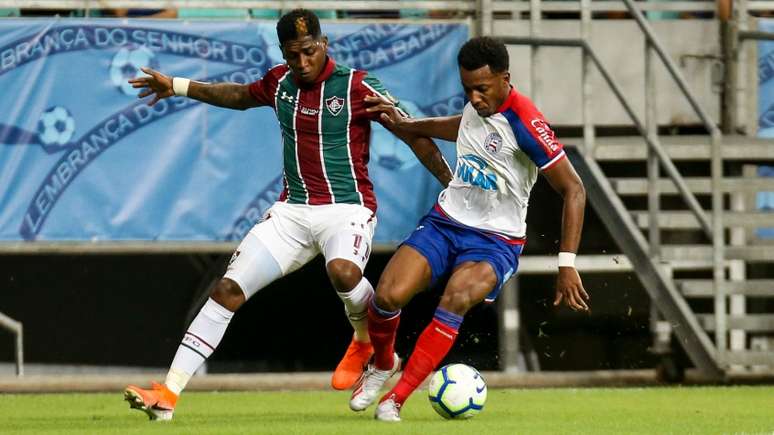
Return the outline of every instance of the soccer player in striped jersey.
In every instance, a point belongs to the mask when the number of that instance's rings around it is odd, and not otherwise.
[[[394,129],[457,142],[457,162],[454,178],[440,195],[437,203],[393,256],[380,278],[374,298],[368,309],[369,333],[375,350],[374,361],[352,394],[349,406],[356,411],[364,410],[377,399],[381,386],[395,373],[396,366],[393,348],[401,310],[418,292],[434,285],[442,277],[449,277],[433,319],[420,336],[400,379],[394,387],[381,397],[374,416],[382,421],[400,421],[400,410],[409,396],[440,363],[453,345],[464,316],[474,305],[495,300],[503,284],[517,269],[526,234],[525,221],[530,192],[540,172],[564,199],[555,306],[563,300],[574,310],[587,310],[588,295],[574,266],[574,258],[579,244],[585,206],[585,190],[550,126],[528,98],[518,93],[510,84],[508,54],[504,44],[492,38],[473,38],[463,45],[458,54],[461,81],[469,101],[459,116],[407,120],[390,102],[380,98],[366,98],[375,105],[368,109],[378,112],[387,125]]]
[[[146,412],[151,419],[171,420],[178,397],[191,377],[217,347],[234,313],[248,298],[273,281],[296,270],[321,253],[325,256],[327,273],[343,304],[354,333],[346,354],[334,372],[331,383],[335,389],[349,389],[360,377],[373,352],[367,329],[367,307],[375,290],[362,274],[370,253],[377,205],[367,167],[369,157],[370,121],[379,120],[377,114],[366,111],[365,97],[369,95],[391,99],[379,81],[368,73],[338,64],[327,55],[327,37],[322,35],[318,18],[308,10],[296,9],[281,17],[277,25],[277,34],[286,63],[271,68],[261,80],[248,85],[229,83],[209,84],[176,77],[169,77],[150,69],[142,69],[148,76],[129,80],[135,88],[143,88],[138,97],[154,96],[149,105],[173,95],[184,96],[217,106],[242,110],[253,107],[268,106],[274,109],[281,128],[284,160],[284,190],[263,221],[254,226],[241,242],[234,254],[225,274],[187,330],[175,356],[164,384],[153,383],[151,390],[129,385],[124,393],[131,406]],[[432,140],[408,133],[396,133],[445,187],[451,178],[451,171]]]

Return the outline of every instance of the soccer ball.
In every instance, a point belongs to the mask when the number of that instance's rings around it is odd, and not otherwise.
[[[483,408],[487,395],[487,387],[485,381],[476,369],[464,364],[451,364],[443,367],[434,374],[430,381],[428,391],[429,399],[433,408],[438,414],[447,419],[468,419],[478,414]]]
[[[37,129],[39,141],[47,148],[56,149],[67,145],[75,132],[75,122],[72,116],[68,110],[61,106],[53,106],[45,110],[41,115],[38,122]]]
[[[110,68],[110,78],[113,84],[119,88],[125,95],[135,96],[140,92],[140,88],[134,89],[128,80],[145,74],[139,70],[142,67],[158,68],[158,64],[154,52],[145,46],[133,49],[124,47],[118,50],[112,60]]]

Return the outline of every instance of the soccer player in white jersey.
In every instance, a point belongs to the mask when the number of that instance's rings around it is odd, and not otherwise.
[[[171,420],[179,395],[191,377],[218,346],[234,313],[248,298],[273,281],[294,271],[323,253],[330,281],[343,302],[354,333],[346,353],[334,372],[330,384],[336,389],[348,389],[359,379],[372,353],[367,330],[366,311],[374,290],[362,273],[368,260],[375,225],[376,199],[368,172],[370,123],[379,120],[377,114],[366,112],[365,95],[387,95],[381,82],[366,72],[338,64],[327,55],[327,38],[322,34],[318,18],[308,9],[295,9],[282,16],[277,25],[277,34],[286,63],[271,68],[262,79],[247,85],[232,83],[205,83],[170,77],[146,68],[147,76],[130,80],[134,87],[143,89],[138,97],[154,96],[150,104],[175,95],[184,96],[217,106],[243,110],[251,107],[268,106],[274,109],[282,131],[284,190],[263,221],[252,228],[236,250],[225,274],[187,330],[175,356],[164,384],[153,383],[150,389],[130,385],[124,390],[131,407],[144,411],[152,419]],[[432,140],[405,133],[396,133],[445,186],[451,177],[450,170]],[[290,312],[287,320],[292,323],[300,321]]]
[[[503,284],[517,270],[519,257],[525,242],[526,228],[525,221],[530,191],[540,171],[563,198],[562,230],[554,306],[564,300],[573,310],[587,310],[588,295],[574,266],[574,258],[579,244],[585,208],[585,189],[546,120],[529,99],[517,92],[510,83],[508,53],[503,43],[489,37],[478,37],[464,43],[458,54],[461,81],[469,101],[460,115],[436,118],[410,119],[403,117],[390,101],[378,98],[366,98],[375,105],[368,109],[379,112],[384,123],[397,130],[457,142],[457,166],[451,183],[440,195],[437,203],[399,248],[382,274],[368,312],[368,329],[375,353],[373,362],[352,394],[349,406],[356,411],[364,410],[375,401],[386,380],[394,374],[398,365],[393,350],[401,309],[417,293],[433,286],[442,277],[449,277],[433,319],[420,336],[399,381],[391,390],[382,396],[375,413],[377,420],[400,421],[400,410],[409,396],[436,367],[452,347],[465,314],[477,303],[494,301]]]

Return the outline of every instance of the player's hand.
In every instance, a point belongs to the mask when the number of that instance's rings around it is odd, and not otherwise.
[[[149,76],[138,77],[128,80],[133,88],[145,88],[138,94],[138,98],[143,98],[150,95],[155,94],[154,98],[147,105],[152,106],[160,100],[174,95],[172,83],[172,78],[150,68],[142,67],[141,70]]]
[[[582,284],[580,277],[576,269],[572,267],[559,267],[559,271],[556,286],[556,295],[553,305],[557,306],[564,300],[567,305],[574,310],[588,311],[589,308],[586,302],[590,299]]]
[[[409,118],[401,111],[396,107],[395,102],[383,97],[371,95],[367,95],[365,98],[365,102],[370,105],[365,110],[370,113],[380,112],[380,120],[385,127],[391,130],[397,129],[401,129],[405,124]]]

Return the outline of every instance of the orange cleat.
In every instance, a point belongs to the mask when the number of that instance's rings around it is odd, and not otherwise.
[[[341,390],[345,390],[350,388],[360,379],[367,364],[373,354],[373,348],[370,342],[359,342],[353,338],[344,356],[338,365],[332,376],[331,384],[334,389]]]
[[[143,389],[132,385],[127,386],[124,393],[124,399],[129,402],[130,408],[140,410],[146,413],[150,420],[171,420],[173,415],[178,396],[175,394],[164,385],[152,381],[150,390]]]

